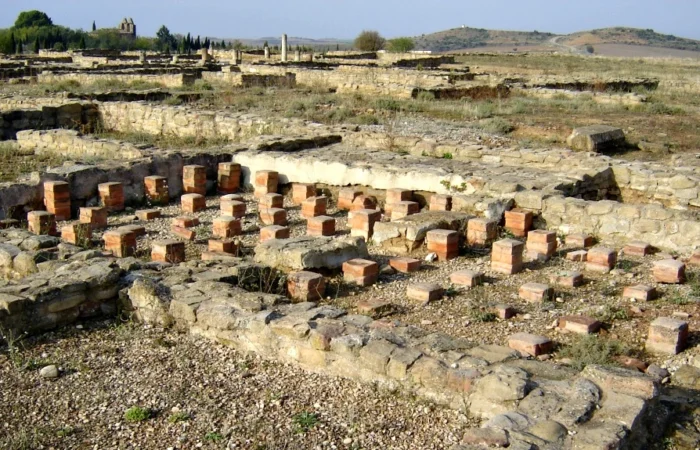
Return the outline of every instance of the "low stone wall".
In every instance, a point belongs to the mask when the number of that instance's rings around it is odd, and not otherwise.
[[[39,110],[13,110],[0,113],[0,139],[14,139],[18,131],[33,129],[74,128],[80,128],[91,132],[93,127],[99,120],[99,113],[96,106],[86,103],[67,103],[60,106],[44,106]]]
[[[603,104],[620,104],[630,106],[635,106],[643,104],[647,101],[647,97],[636,93],[614,94],[605,92],[585,91],[538,88],[537,88],[531,89],[523,89],[517,90],[517,93],[524,96],[548,99],[553,99],[560,98],[590,100],[596,103]]]
[[[126,83],[139,82],[143,82],[157,84],[170,88],[176,88],[188,85],[192,85],[197,78],[197,75],[181,73],[175,74],[139,74],[105,73],[94,74],[82,73],[65,73],[57,74],[49,72],[43,72],[38,77],[39,83],[55,83],[70,80],[76,81],[85,85],[112,80]]]
[[[132,144],[114,140],[98,139],[82,136],[78,131],[59,129],[44,131],[30,130],[17,132],[16,138],[21,149],[25,151],[32,151],[36,154],[43,154],[47,153],[61,155],[65,157],[81,159],[88,158],[127,160],[143,158],[144,152]]]

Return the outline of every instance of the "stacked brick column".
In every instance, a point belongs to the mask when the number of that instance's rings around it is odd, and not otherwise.
[[[64,241],[77,246],[86,246],[90,243],[92,236],[92,229],[89,224],[81,223],[75,223],[65,226],[61,230],[61,239]]]
[[[513,209],[513,210],[505,212],[505,228],[517,237],[523,237],[527,236],[527,233],[532,227],[533,216],[531,212],[518,209]]]
[[[229,195],[223,196],[220,200],[220,209],[223,215],[234,217],[239,219],[244,217],[246,213],[247,209],[245,202],[241,201],[242,197],[235,195]]]
[[[107,210],[109,212],[124,211],[124,189],[122,183],[111,182],[109,183],[103,183],[98,185],[98,191],[102,204]]]
[[[586,262],[586,270],[606,273],[610,271],[615,267],[617,260],[617,253],[612,249],[601,247],[594,247],[588,251]]]
[[[413,196],[411,191],[403,189],[393,188],[395,189],[388,189],[386,192],[386,199],[385,204],[384,211],[387,216],[391,216],[393,209],[393,205],[400,202],[407,201],[411,201]]]
[[[323,297],[325,290],[325,280],[323,276],[316,273],[303,271],[290,274],[287,279],[287,286],[289,295],[293,302],[298,302],[317,301]]]
[[[98,229],[105,228],[108,222],[107,220],[108,214],[106,208],[102,207],[85,207],[79,209],[79,222],[85,224],[89,224],[93,230]]]
[[[28,231],[34,234],[41,235],[57,235],[56,224],[56,220],[55,215],[46,211],[32,211],[27,214],[28,227]]]
[[[467,243],[472,246],[486,246],[495,241],[498,236],[498,222],[494,220],[482,219],[472,219],[468,222],[467,237]]]
[[[307,234],[310,236],[333,236],[335,233],[335,228],[336,224],[334,218],[327,216],[319,216],[308,219],[307,224]]]
[[[556,233],[554,232],[542,230],[533,230],[528,233],[527,246],[527,251],[529,256],[534,259],[544,259],[546,260],[550,258],[555,254],[557,247]]]
[[[427,233],[427,243],[428,251],[435,252],[441,261],[453,259],[457,257],[459,252],[459,235],[456,231],[444,230],[432,230]]]
[[[303,203],[308,198],[316,196],[316,187],[312,184],[298,183],[294,183],[292,187],[292,195],[293,203],[299,205]]]
[[[242,231],[241,221],[240,220],[230,216],[221,216],[213,219],[213,236],[225,239],[241,235]]]
[[[44,203],[48,212],[55,215],[55,219],[59,221],[65,220],[69,220],[71,216],[70,185],[66,182],[60,181],[48,181],[43,184],[44,190]]]
[[[259,198],[266,194],[271,193],[276,193],[278,188],[279,174],[275,171],[259,171],[255,173],[254,184],[254,197]]]
[[[188,165],[183,167],[183,191],[187,194],[198,194],[204,196],[206,195],[206,168],[198,165]]]
[[[646,343],[646,350],[653,353],[657,353],[674,355],[682,351],[686,345],[689,331],[687,322],[665,317],[660,317],[653,321],[650,326],[648,337]]]
[[[354,212],[351,221],[350,219],[351,231],[351,235],[364,237],[365,241],[369,241],[373,234],[375,223],[381,219],[381,212],[377,210],[367,209],[363,209]]]
[[[432,211],[451,211],[452,207],[452,196],[448,195],[436,194],[431,197],[430,201],[429,210]]]
[[[181,208],[184,212],[191,213],[195,213],[206,209],[206,200],[204,196],[200,194],[192,193],[188,194],[182,195],[181,200]]]
[[[514,274],[520,272],[523,266],[523,255],[524,245],[522,242],[512,239],[504,239],[493,244],[492,251],[491,267],[493,271],[508,274]]]
[[[219,193],[224,194],[230,194],[238,191],[240,187],[241,169],[240,164],[229,162],[227,163],[219,163],[217,177],[217,188]]]
[[[302,217],[308,219],[319,216],[324,216],[327,212],[327,205],[328,201],[327,197],[323,196],[319,196],[317,197],[312,197],[308,198],[302,202],[302,206],[301,213]]]
[[[379,272],[379,267],[377,263],[373,261],[361,259],[354,259],[344,263],[342,267],[344,277],[344,281],[361,286],[367,286],[377,283]]]
[[[124,257],[133,256],[136,249],[136,235],[132,232],[124,230],[113,230],[105,233],[104,232],[103,239],[105,243],[105,250],[110,251],[117,257],[123,258]]]
[[[152,261],[162,262],[174,264],[178,264],[185,261],[185,243],[172,240],[164,240],[162,241],[156,241],[152,243],[151,257]]]
[[[354,200],[364,193],[354,188],[350,187],[348,188],[344,188],[339,191],[339,193],[337,205],[338,209],[345,210],[351,210],[353,205]]]
[[[420,211],[420,206],[417,202],[409,201],[403,201],[391,204],[391,217],[390,215],[392,221],[399,220],[407,216],[419,213]]]
[[[147,201],[152,204],[161,205],[167,204],[169,201],[169,196],[168,183],[166,178],[161,176],[149,176],[144,178],[145,194]]]

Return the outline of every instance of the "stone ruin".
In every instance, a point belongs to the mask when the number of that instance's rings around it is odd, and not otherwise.
[[[420,274],[423,257],[442,266],[476,250],[489,256],[486,271],[460,270],[438,283],[409,282],[404,295],[415,308],[433,304],[448,294],[447,285],[468,289],[483,286],[486,276],[514,277],[535,263],[559,258],[576,263],[581,271],[562,273],[545,283],[525,283],[517,296],[528,303],[552,300],[554,285],[577,289],[589,274],[614,271],[619,250],[645,259],[655,249],[678,252],[656,261],[651,274],[656,284],[684,284],[686,265],[698,265],[700,177],[696,169],[619,161],[599,153],[625,140],[619,129],[579,129],[569,143],[580,150],[521,150],[407,136],[395,137],[401,154],[386,148],[387,135],[288,119],[160,105],[134,94],[133,99],[102,97],[98,100],[0,98],[0,135],[27,152],[58,155],[77,161],[0,186],[0,325],[18,332],[38,333],[91,317],[124,314],[139,322],[168,327],[318,372],[406,391],[481,419],[482,427],[466,431],[462,444],[520,448],[643,449],[665,426],[659,377],[648,371],[590,365],[580,372],[548,361],[556,342],[542,335],[516,331],[495,345],[428,331],[390,318],[397,306],[382,300],[364,300],[347,309],[330,302],[333,280],[365,289],[394,274]],[[197,68],[198,59],[181,57],[176,65],[154,54],[148,68],[136,67],[131,56],[109,57],[86,69],[91,57],[73,53],[70,62],[32,63],[32,75],[15,68],[2,69],[3,78],[35,77],[39,80],[146,79],[174,87],[202,79],[244,86],[324,83],[337,92],[369,92],[411,97],[422,91],[452,98],[491,89],[502,94],[512,89],[562,89],[550,80],[512,83],[481,74],[443,69],[454,61],[442,57],[329,54],[308,64],[283,53],[279,61],[243,55],[243,61],[223,70],[224,53],[202,56],[207,64]],[[97,123],[104,129],[185,137],[226,137],[237,143],[219,149],[176,151],[90,137]],[[657,317],[648,329],[647,352],[673,356],[688,346],[689,323],[676,317]],[[559,316],[556,327],[569,333],[596,334],[603,324],[589,316]],[[622,296],[647,302],[656,295],[655,286],[628,285]],[[490,308],[503,321],[518,313],[508,304]],[[105,160],[98,164],[81,162],[92,158]],[[624,80],[637,86],[649,80]]]

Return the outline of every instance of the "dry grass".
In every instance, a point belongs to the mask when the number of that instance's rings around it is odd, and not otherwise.
[[[16,144],[12,142],[0,142],[0,181],[6,182],[9,181],[14,181],[21,175],[30,173],[36,171],[43,171],[50,167],[54,167],[62,164],[67,159],[58,155],[36,155],[32,152],[22,152]]]

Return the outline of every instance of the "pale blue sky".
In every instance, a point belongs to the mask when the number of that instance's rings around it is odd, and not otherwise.
[[[166,24],[173,33],[187,33],[226,38],[253,38],[279,35],[284,32],[291,36],[317,38],[333,37],[352,38],[364,29],[376,29],[386,36],[417,35],[466,25],[479,28],[519,30],[538,30],[565,34],[571,32],[618,25],[654,29],[659,32],[700,39],[700,28],[697,23],[700,16],[700,1],[696,0],[401,0],[260,0],[256,1],[226,0],[0,0],[3,4],[0,19],[0,28],[10,27],[21,10],[36,9],[45,11],[56,23],[87,30],[95,19],[99,27],[115,27],[124,16],[133,17],[140,35],[153,36],[160,25]]]

